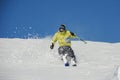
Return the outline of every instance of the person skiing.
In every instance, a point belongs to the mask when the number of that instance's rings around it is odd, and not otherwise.
[[[58,41],[59,45],[58,52],[65,64],[65,66],[69,66],[69,61],[68,63],[67,57],[69,56],[71,59],[72,66],[77,66],[76,61],[76,57],[73,50],[72,51],[71,44],[71,40],[70,39],[74,38],[78,38],[74,33],[68,30],[66,30],[66,26],[63,24],[61,24],[59,28],[58,32],[55,33],[53,37],[51,42],[50,49],[53,49],[56,42]],[[83,39],[82,41],[84,41],[86,43]]]

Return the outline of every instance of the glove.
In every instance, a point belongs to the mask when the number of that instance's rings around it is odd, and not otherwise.
[[[53,49],[54,48],[54,44],[53,43],[50,45],[50,49]]]

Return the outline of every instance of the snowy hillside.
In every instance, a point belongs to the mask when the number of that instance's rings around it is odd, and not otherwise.
[[[78,66],[76,67],[71,67],[73,66],[68,67],[64,67],[64,65],[63,63],[59,58],[57,50],[58,46],[56,43],[54,50],[49,50],[50,40],[49,38],[45,38],[43,39],[0,39],[0,80],[118,80],[117,77],[118,66],[120,65],[120,43],[110,43],[96,42],[88,41],[87,40],[88,44],[85,44],[80,41],[73,41],[72,43],[72,47],[76,55],[78,63]]]

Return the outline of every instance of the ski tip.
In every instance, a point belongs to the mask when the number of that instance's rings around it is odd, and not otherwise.
[[[73,65],[71,66],[78,66],[75,64]]]

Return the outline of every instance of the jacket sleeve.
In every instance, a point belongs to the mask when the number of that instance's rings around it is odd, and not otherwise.
[[[77,37],[74,33],[70,31],[70,34],[72,38],[76,38]]]
[[[55,44],[55,43],[57,40],[57,34],[56,32],[52,39],[51,43]]]

